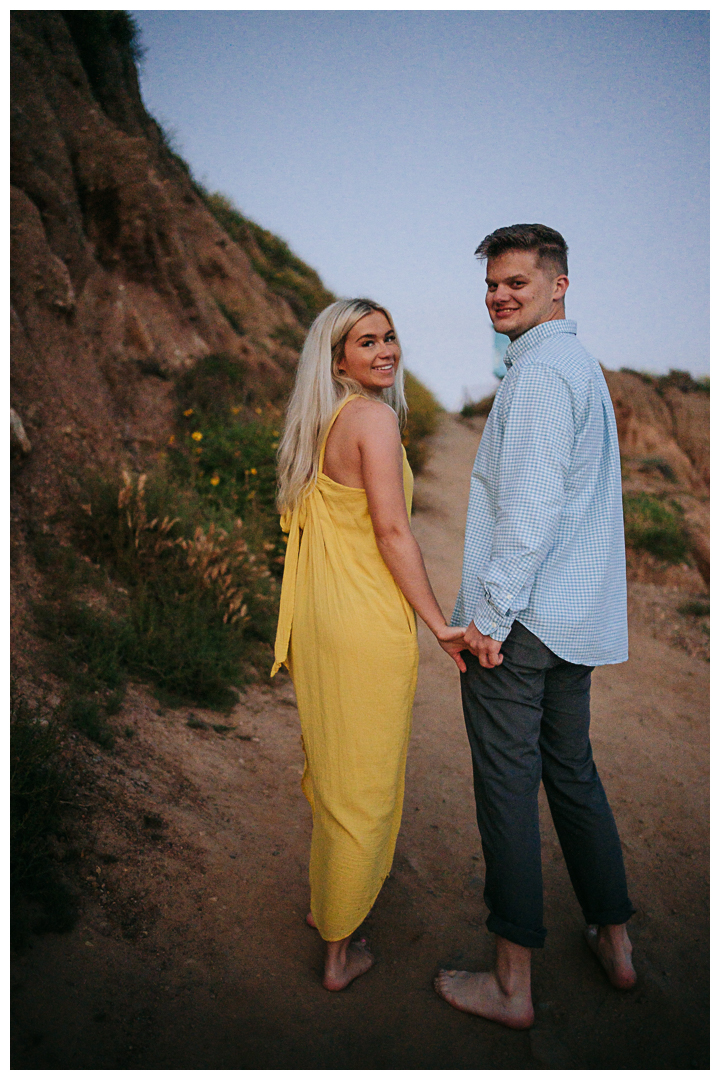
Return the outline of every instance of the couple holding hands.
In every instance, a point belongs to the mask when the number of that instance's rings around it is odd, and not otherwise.
[[[351,936],[366,918],[390,870],[402,813],[405,767],[418,665],[416,612],[459,667],[485,868],[487,927],[496,937],[496,963],[490,972],[441,971],[434,980],[437,993],[455,1007],[518,1029],[532,1025],[531,954],[544,943],[538,793],[542,779],[573,886],[587,924],[586,939],[614,986],[626,990],[636,982],[626,924],[632,913],[615,822],[594,764],[589,736],[592,667],[627,660],[625,565],[619,450],[612,405],[600,366],[576,340],[576,323],[566,319],[567,245],[559,232],[542,225],[514,225],[488,235],[475,253],[487,261],[486,304],[495,330],[508,336],[507,371],[485,427],[472,473],[461,589],[450,626],[439,607],[409,523],[413,482],[400,437],[405,411],[401,350],[389,311],[366,299],[335,302],[317,316],[303,347],[279,453],[279,505],[288,537],[273,672],[285,663],[295,684],[305,757],[302,787],[313,811],[308,921],[327,943],[323,986],[339,991],[372,966],[373,956]]]

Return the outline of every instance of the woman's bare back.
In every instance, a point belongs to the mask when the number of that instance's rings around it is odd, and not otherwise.
[[[384,403],[359,397],[348,403],[338,416],[327,439],[323,469],[324,474],[337,483],[354,488],[364,488],[361,453],[359,444],[361,432],[367,429],[380,410],[387,411],[390,407]]]

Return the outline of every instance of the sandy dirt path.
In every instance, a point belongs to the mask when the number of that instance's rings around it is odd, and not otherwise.
[[[475,968],[487,964],[493,952],[482,897],[483,866],[474,813],[470,763],[455,667],[421,627],[421,668],[408,766],[405,812],[392,873],[362,930],[378,959],[377,967],[341,994],[329,994],[320,985],[322,946],[305,924],[310,815],[299,789],[302,755],[291,683],[251,689],[228,719],[194,709],[195,722],[228,725],[230,732],[187,727],[188,710],[163,711],[141,687],[130,690],[121,721],[135,732],[111,757],[86,747],[83,805],[96,807],[85,828],[83,916],[71,934],[40,937],[14,964],[14,1067],[62,1069],[198,1069],[202,1068],[349,1069],[668,1069],[708,1067],[707,664],[657,640],[640,623],[631,625],[631,661],[595,672],[593,688],[593,745],[623,840],[632,899],[639,911],[630,924],[640,981],[628,994],[613,991],[582,940],[582,922],[543,798],[541,805],[548,940],[534,963],[535,1026],[516,1033],[450,1009],[432,991],[431,977],[441,965]],[[441,603],[449,617],[459,581],[469,474],[479,433],[447,417],[438,436],[429,469],[418,483],[414,526]]]

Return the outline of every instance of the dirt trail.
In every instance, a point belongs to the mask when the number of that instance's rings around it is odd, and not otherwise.
[[[305,924],[310,815],[299,788],[302,756],[291,684],[249,690],[228,720],[196,709],[195,718],[234,728],[226,733],[187,727],[188,710],[158,712],[155,701],[139,687],[130,691],[121,720],[136,732],[110,757],[88,748],[84,803],[105,806],[89,820],[84,915],[72,934],[40,938],[15,964],[15,1069],[383,1068],[668,1069],[708,1067],[707,751],[708,664],[654,638],[648,625],[631,625],[631,661],[596,672],[593,693],[593,744],[625,847],[631,895],[638,911],[631,924],[640,982],[629,995],[612,990],[581,939],[582,922],[544,802],[542,819],[548,940],[535,962],[536,1024],[530,1032],[513,1032],[452,1010],[435,996],[430,980],[439,965],[480,967],[491,957],[492,941],[484,926],[482,866],[456,669],[421,627],[421,668],[408,766],[405,812],[393,871],[362,930],[379,959],[376,968],[341,994],[331,995],[320,986],[322,947]],[[459,581],[469,474],[479,434],[449,417],[442,425],[428,473],[418,482],[414,526],[441,602],[449,616]]]

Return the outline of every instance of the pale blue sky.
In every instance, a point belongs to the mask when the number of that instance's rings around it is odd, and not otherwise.
[[[280,235],[341,296],[368,295],[391,308],[409,365],[450,408],[493,387],[492,335],[484,304],[484,267],[472,255],[482,237],[503,224],[540,221],[563,232],[571,250],[567,315],[578,320],[580,340],[604,365],[666,372],[671,366],[706,374],[709,362],[708,113],[708,14],[700,11],[162,11],[134,11],[146,50],[140,81],[147,109],[169,130],[198,180],[228,195],[245,214]]]

